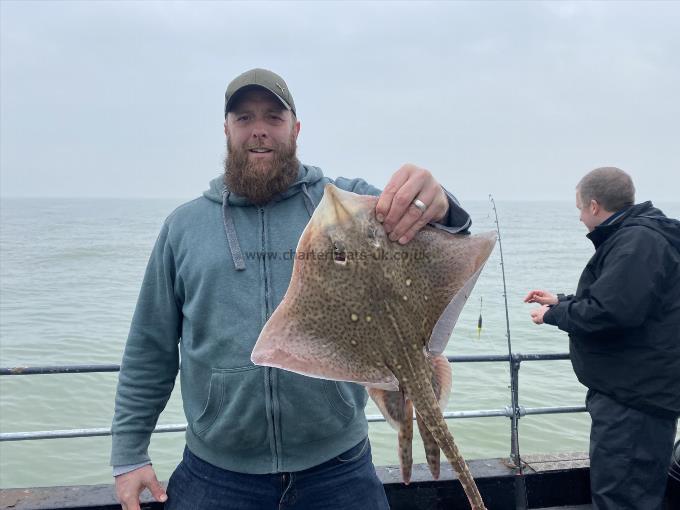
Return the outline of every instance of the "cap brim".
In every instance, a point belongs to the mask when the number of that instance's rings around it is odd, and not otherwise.
[[[231,109],[231,107],[235,100],[241,93],[251,89],[257,88],[266,90],[278,99],[281,104],[289,111],[294,111],[290,104],[285,100],[278,94],[273,90],[265,86],[257,84],[248,84],[236,90],[230,97],[225,106],[225,116]]]

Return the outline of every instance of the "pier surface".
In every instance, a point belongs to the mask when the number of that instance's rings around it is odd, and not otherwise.
[[[523,476],[521,480],[517,469],[506,459],[483,459],[470,461],[469,465],[488,508],[495,510],[516,510],[515,499],[516,487],[526,486],[528,509],[557,510],[590,510],[589,464],[587,453],[562,453],[549,455],[528,455],[523,458]],[[436,510],[469,509],[468,502],[457,476],[448,463],[442,463],[440,480],[433,480],[427,466],[423,464],[413,465],[412,482],[407,486],[402,483],[399,466],[380,466],[376,470],[384,486],[392,510]],[[6,489],[0,491],[0,510],[117,510],[122,507],[116,502],[113,484],[82,486]],[[667,497],[667,509],[680,508],[680,483],[669,478]],[[142,496],[142,510],[161,510],[163,505],[152,500],[147,491]]]

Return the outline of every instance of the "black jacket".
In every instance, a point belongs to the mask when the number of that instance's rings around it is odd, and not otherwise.
[[[597,249],[581,275],[575,295],[564,297],[544,315],[544,323],[555,325],[569,334],[571,360],[578,379],[587,387],[607,395],[621,403],[659,416],[680,417],[680,221],[666,217],[648,201],[631,207],[609,224],[598,226],[588,236]]]

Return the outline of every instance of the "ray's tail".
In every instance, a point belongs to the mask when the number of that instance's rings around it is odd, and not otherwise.
[[[415,388],[411,388],[410,395],[419,416],[458,475],[461,483],[471,506],[472,510],[486,510],[480,493],[469,469],[465,461],[460,453],[452,435],[447,426],[434,394],[430,389],[419,385]]]

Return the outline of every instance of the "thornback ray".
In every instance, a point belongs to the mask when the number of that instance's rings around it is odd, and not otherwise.
[[[356,195],[328,184],[320,203],[302,234],[298,245],[290,284],[282,301],[263,328],[251,356],[253,363],[289,370],[314,377],[359,383],[382,392],[371,392],[375,395],[403,394],[390,400],[397,407],[385,416],[399,429],[400,460],[405,471],[410,473],[413,406],[417,415],[420,431],[424,430],[429,465],[438,475],[438,461],[433,461],[435,443],[456,470],[473,510],[485,510],[481,496],[444,419],[439,400],[443,395],[437,383],[437,365],[431,360],[444,350],[459,314],[496,242],[495,233],[476,235],[454,234],[426,225],[406,246],[391,241],[375,217],[377,197]]]

